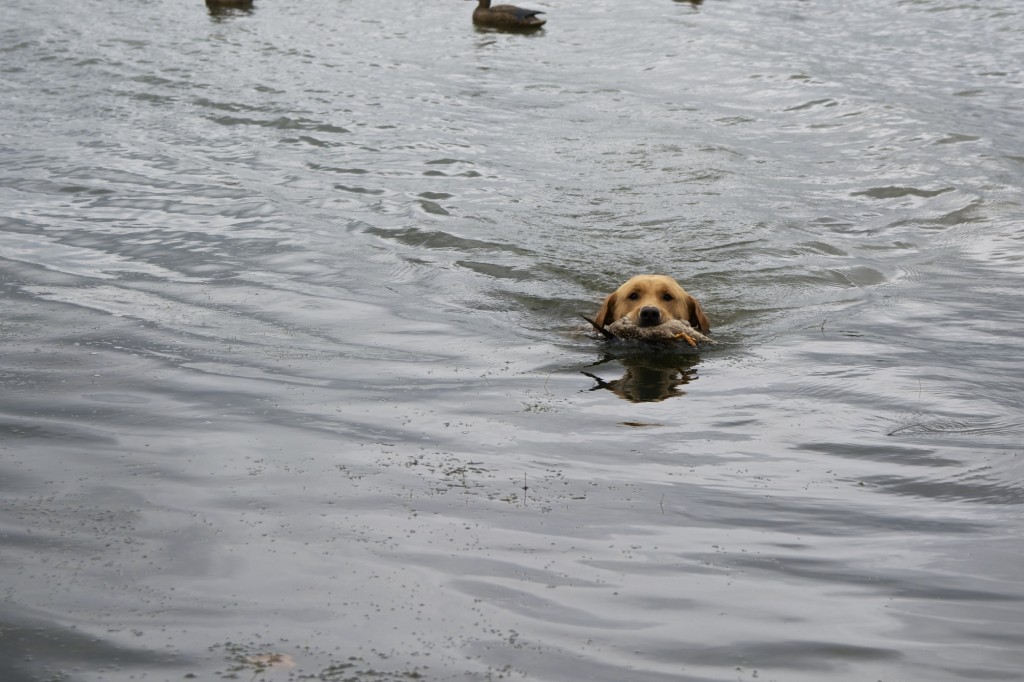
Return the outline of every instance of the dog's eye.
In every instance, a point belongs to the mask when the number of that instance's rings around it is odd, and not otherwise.
[[[627,298],[630,300],[636,300],[639,298],[639,294],[637,292],[633,292],[629,294]]]
[[[673,300],[675,298],[669,293],[664,293],[662,296],[662,300],[669,301]]]

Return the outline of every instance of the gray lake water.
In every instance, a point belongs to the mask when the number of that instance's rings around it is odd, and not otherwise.
[[[1024,679],[1024,4],[1016,0],[602,0],[525,3],[548,11],[549,26],[532,36],[473,29],[469,1],[257,0],[252,10],[209,11],[201,0],[0,0],[0,679],[5,682],[216,680],[424,680],[898,682]],[[617,284],[639,272],[671,273],[704,304],[717,344],[697,354],[607,346],[582,321]]]

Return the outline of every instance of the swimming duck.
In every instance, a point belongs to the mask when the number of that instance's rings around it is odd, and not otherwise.
[[[497,5],[491,8],[491,0],[479,0],[479,4],[473,13],[473,23],[478,26],[511,29],[534,29],[542,27],[547,21],[537,16],[545,11],[525,9],[510,5]]]

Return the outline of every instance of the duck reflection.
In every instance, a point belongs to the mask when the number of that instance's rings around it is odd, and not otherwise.
[[[681,387],[699,378],[695,367],[701,359],[697,355],[674,355],[665,357],[656,356],[625,358],[605,358],[593,366],[601,365],[612,361],[620,363],[625,370],[621,377],[610,381],[588,372],[581,372],[598,382],[590,391],[606,389],[612,392],[621,398],[635,403],[660,401],[673,397],[685,395]]]

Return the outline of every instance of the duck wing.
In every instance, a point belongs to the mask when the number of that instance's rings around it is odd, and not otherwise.
[[[511,5],[497,5],[490,8],[492,12],[499,12],[513,16],[518,20],[524,20],[532,18],[537,15],[545,13],[543,10],[534,10],[522,8]]]

